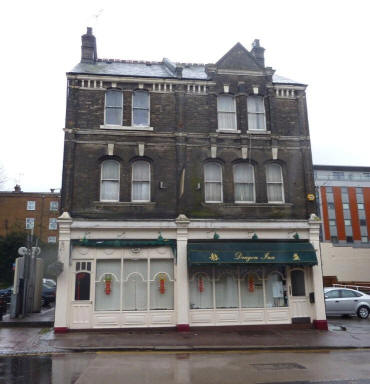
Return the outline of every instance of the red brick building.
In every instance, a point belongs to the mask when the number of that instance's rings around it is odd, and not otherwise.
[[[51,189],[51,192],[23,192],[18,184],[12,192],[0,192],[0,237],[15,230],[29,230],[33,228],[35,236],[45,243],[54,243],[58,242],[57,219],[59,215],[60,199],[60,194]]]

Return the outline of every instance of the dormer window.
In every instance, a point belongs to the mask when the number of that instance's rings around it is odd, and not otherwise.
[[[266,131],[265,109],[264,102],[264,98],[260,96],[250,96],[247,98],[248,120],[248,130],[255,131]]]
[[[105,125],[117,125],[122,126],[123,106],[123,96],[122,91],[118,90],[109,90],[106,92],[105,103]]]
[[[219,95],[217,99],[218,123],[218,129],[220,130],[237,131],[236,112],[236,107],[235,98],[231,95]]]

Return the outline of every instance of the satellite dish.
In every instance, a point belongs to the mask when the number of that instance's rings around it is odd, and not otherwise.
[[[20,247],[18,250],[18,254],[22,256],[25,256],[27,253],[27,248],[25,247]]]

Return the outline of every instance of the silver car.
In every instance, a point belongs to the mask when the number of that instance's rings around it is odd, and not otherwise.
[[[324,288],[326,312],[327,316],[350,315],[357,315],[359,318],[364,319],[368,318],[370,310],[370,296],[362,292],[355,290],[347,288],[332,287],[330,288]]]

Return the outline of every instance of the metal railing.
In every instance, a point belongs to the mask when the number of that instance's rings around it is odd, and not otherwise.
[[[339,284],[335,283],[331,285],[334,287],[336,287],[347,288],[354,289],[358,291],[362,290],[369,291],[370,291],[370,286],[361,285],[357,285],[341,284]]]

